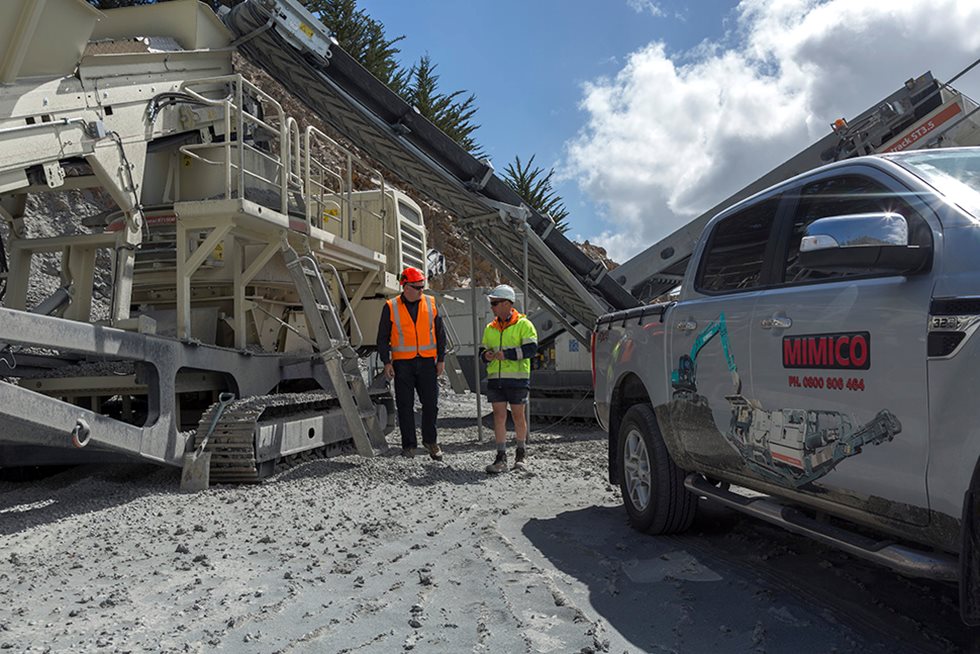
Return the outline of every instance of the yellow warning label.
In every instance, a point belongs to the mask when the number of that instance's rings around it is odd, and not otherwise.
[[[300,28],[309,38],[313,38],[314,31],[311,27],[306,24],[301,22],[300,24]]]

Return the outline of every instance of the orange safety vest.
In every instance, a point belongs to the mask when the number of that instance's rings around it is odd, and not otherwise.
[[[437,358],[437,348],[435,332],[435,318],[437,314],[435,300],[432,296],[422,295],[418,307],[417,319],[414,323],[401,295],[387,301],[392,324],[391,337],[391,351],[393,360],[407,360],[417,357]]]

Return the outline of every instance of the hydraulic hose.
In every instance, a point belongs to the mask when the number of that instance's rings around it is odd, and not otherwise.
[[[2,232],[0,232],[0,301],[2,301],[4,297],[7,284],[7,276],[9,272]]]

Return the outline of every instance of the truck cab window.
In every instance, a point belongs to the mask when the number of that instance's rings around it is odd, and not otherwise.
[[[792,218],[793,222],[785,263],[783,281],[788,284],[828,279],[829,280],[852,276],[857,273],[832,273],[815,271],[804,268],[799,264],[799,246],[806,227],[816,219],[841,215],[890,211],[903,215],[909,223],[911,242],[928,242],[930,237],[926,223],[901,195],[872,179],[856,175],[850,175],[822,180],[803,187],[798,207]]]
[[[747,208],[726,218],[719,223],[711,236],[705,253],[697,286],[698,290],[708,293],[720,293],[754,288],[760,285],[766,248],[770,238],[779,198],[771,198]]]

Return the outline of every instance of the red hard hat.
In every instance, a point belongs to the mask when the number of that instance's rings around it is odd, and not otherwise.
[[[424,282],[425,280],[425,276],[420,269],[413,267],[406,267],[401,274],[400,279],[401,284]]]

